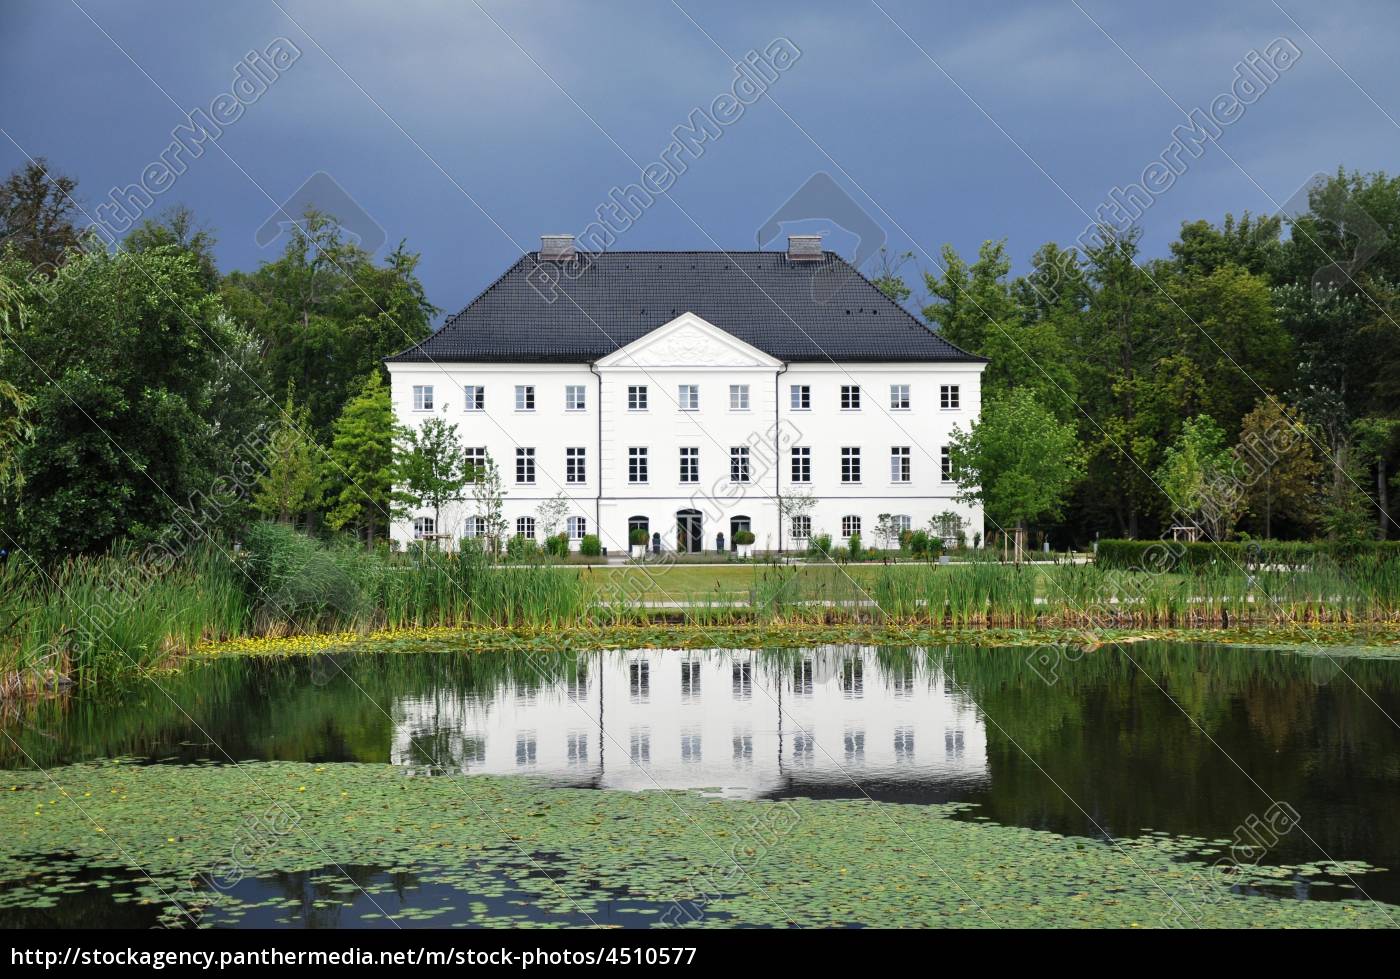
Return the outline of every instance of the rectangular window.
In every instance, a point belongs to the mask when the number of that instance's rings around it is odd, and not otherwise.
[[[575,540],[580,540],[587,534],[587,523],[586,518],[579,516],[572,516],[567,519],[567,529],[570,539]]]
[[[630,385],[628,388],[628,411],[646,411],[648,408],[648,389],[646,385]]]
[[[860,387],[857,385],[841,385],[841,401],[840,405],[843,410],[858,410],[861,406],[861,400]]]
[[[842,536],[848,538],[861,532],[861,518],[856,515],[848,515],[842,517]]]
[[[744,447],[731,447],[731,482],[738,483],[748,483],[750,479],[750,449],[745,445]]]
[[[628,482],[634,484],[639,484],[648,482],[648,449],[644,447],[630,447],[629,455]]]
[[[944,482],[952,481],[952,466],[949,446],[943,446],[940,451],[940,460],[941,480]]]
[[[577,484],[586,482],[586,449],[582,447],[568,447],[566,451],[566,483]]]
[[[811,406],[811,390],[809,385],[792,385],[790,388],[790,396],[791,400],[790,405],[792,410],[810,410]]]
[[[516,536],[523,538],[534,539],[536,531],[535,517],[523,516],[516,519]]]
[[[414,538],[420,540],[433,537],[435,534],[435,518],[430,516],[425,516],[414,519],[413,528]]]
[[[464,406],[466,411],[485,411],[485,387],[480,385],[468,385],[464,387],[465,398]]]
[[[699,411],[699,385],[679,385],[678,394],[678,400],[680,411]]]
[[[478,481],[483,477],[487,462],[487,452],[485,447],[480,446],[476,447],[465,447],[464,452],[464,461],[469,470],[473,475],[473,479]]]
[[[906,384],[892,384],[890,390],[890,406],[892,410],[908,410],[910,407],[910,385]]]
[[[680,475],[679,482],[684,483],[699,483],[699,448],[692,446],[682,446],[680,450]]]
[[[792,447],[791,452],[791,482],[796,483],[811,483],[811,447]]]
[[[861,453],[859,447],[843,447],[841,451],[841,483],[859,483],[861,479]]]
[[[891,448],[891,483],[907,483],[911,481],[911,448],[906,446],[896,446]]]
[[[413,409],[420,411],[431,411],[434,407],[434,393],[432,385],[413,385]]]
[[[531,411],[535,410],[535,389],[533,385],[517,385],[515,388],[515,409],[518,411]]]
[[[794,539],[805,540],[811,538],[811,517],[806,515],[799,515],[792,518],[791,532]]]
[[[735,411],[748,411],[750,406],[749,397],[749,385],[730,385],[729,389],[730,397],[730,410]]]
[[[958,385],[942,385],[940,388],[940,405],[941,409],[955,410],[960,408],[960,389]]]
[[[535,484],[535,448],[516,448],[516,483],[521,484]]]
[[[566,385],[566,410],[571,411],[584,411],[586,408],[586,401],[585,386],[581,385]]]
[[[475,516],[471,516],[466,520],[465,529],[465,536],[469,538],[480,538],[486,536],[485,521],[485,517]]]

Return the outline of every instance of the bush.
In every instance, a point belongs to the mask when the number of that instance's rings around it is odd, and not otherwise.
[[[639,528],[631,531],[629,535],[629,541],[632,546],[644,546],[648,544],[649,536],[647,531]]]
[[[1104,569],[1125,570],[1202,572],[1216,566],[1229,570],[1261,564],[1296,569],[1320,557],[1342,562],[1351,562],[1364,558],[1400,558],[1400,541],[1369,542],[1362,544],[1338,545],[1327,542],[1260,540],[1220,542],[1203,541],[1191,542],[1151,540],[1099,540],[1095,562]]]
[[[734,543],[737,545],[752,545],[755,540],[755,536],[753,532],[749,530],[740,530],[734,533]]]
[[[594,557],[600,556],[602,552],[601,541],[597,534],[588,534],[583,536],[580,542],[580,553],[585,556]]]
[[[832,551],[832,538],[830,534],[822,533],[810,538],[808,545],[808,553],[810,557],[825,559]]]
[[[850,535],[848,542],[848,549],[851,560],[860,560],[862,555],[862,542],[860,532],[855,532]]]
[[[546,538],[544,544],[546,553],[552,556],[561,557],[567,556],[569,548],[569,540],[567,532],[560,532]]]
[[[538,555],[539,548],[534,538],[518,535],[508,538],[506,549],[506,555],[509,560],[516,561],[527,560]]]
[[[315,540],[287,525],[261,521],[248,528],[244,540],[247,553],[249,600],[263,621],[276,620],[289,621],[307,628],[353,620],[367,612],[371,604],[369,569],[363,566],[374,558],[355,547],[323,547]]]
[[[913,557],[922,559],[930,556],[930,536],[926,530],[919,529],[910,533],[907,548]]]

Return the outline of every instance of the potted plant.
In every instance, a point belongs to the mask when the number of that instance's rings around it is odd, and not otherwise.
[[[752,547],[755,540],[755,536],[753,532],[749,530],[737,530],[734,535],[734,540],[738,557],[747,559],[752,556]]]
[[[639,528],[632,530],[629,535],[631,557],[636,560],[640,560],[645,557],[649,536],[647,531]]]

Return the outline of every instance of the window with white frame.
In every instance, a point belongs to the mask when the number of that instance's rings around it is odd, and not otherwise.
[[[516,484],[534,484],[536,475],[535,462],[535,448],[516,447]]]
[[[811,483],[811,447],[792,447],[791,452],[791,482],[796,483]]]
[[[809,385],[790,385],[790,406],[792,410],[810,410],[811,406],[811,389]]]
[[[485,388],[481,385],[466,385],[464,389],[465,396],[464,407],[465,411],[485,411]]]
[[[566,452],[566,466],[565,471],[566,483],[577,484],[586,482],[586,447],[567,447]]]
[[[960,408],[960,387],[957,385],[940,385],[940,408],[952,410]]]
[[[629,455],[628,468],[628,482],[634,484],[640,484],[648,482],[648,449],[644,447],[630,447],[628,451]]]
[[[484,476],[484,472],[487,465],[487,451],[485,446],[464,447],[464,462],[474,481],[480,481]]]
[[[683,411],[699,411],[699,386],[692,384],[683,384],[678,387],[678,399],[679,409]]]
[[[951,456],[949,447],[943,446],[940,450],[940,474],[942,482],[947,482],[952,481],[952,467]]]
[[[842,536],[848,538],[861,532],[861,518],[857,515],[847,515],[842,517]]]
[[[586,390],[584,385],[566,385],[566,392],[565,405],[567,411],[582,411],[586,410]]]
[[[803,540],[810,539],[811,535],[811,517],[807,515],[797,515],[792,518],[791,525],[791,534],[794,539]]]
[[[735,411],[746,411],[750,409],[749,394],[749,385],[744,384],[740,385],[730,385],[729,389],[730,403],[730,410]]]
[[[748,483],[750,479],[750,450],[748,446],[731,447],[731,458],[730,477],[732,483]]]
[[[468,538],[480,538],[486,536],[486,522],[484,517],[478,516],[471,516],[465,521],[464,536]]]
[[[413,519],[413,534],[414,538],[420,540],[435,536],[435,518],[430,516],[424,516]]]
[[[842,447],[841,452],[841,483],[859,483],[861,479],[861,451],[859,447]]]
[[[907,446],[893,446],[891,450],[891,483],[907,483],[911,481],[911,448]]]
[[[896,534],[901,534],[912,530],[912,518],[908,515],[899,514],[893,516],[892,520]]]
[[[579,516],[572,516],[567,519],[566,525],[569,538],[573,540],[580,540],[587,534],[587,523],[586,518]]]
[[[680,469],[679,478],[680,483],[699,483],[699,446],[682,446],[679,450]]]
[[[646,385],[629,385],[628,390],[628,411],[646,411],[648,408],[648,389]]]
[[[535,410],[535,389],[533,385],[515,385],[515,410],[520,411],[531,411]]]
[[[413,409],[417,411],[431,411],[434,407],[434,390],[432,385],[414,385],[412,389],[413,403]]]
[[[907,410],[911,407],[910,398],[910,384],[892,384],[890,387],[890,406],[892,410]]]
[[[858,410],[861,406],[861,394],[859,385],[841,385],[840,406],[842,410]]]
[[[533,540],[536,534],[536,522],[534,517],[528,516],[523,516],[516,519],[516,536]]]

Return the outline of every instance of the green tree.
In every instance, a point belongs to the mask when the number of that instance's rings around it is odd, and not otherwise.
[[[378,369],[382,359],[423,339],[430,333],[435,307],[428,303],[416,272],[419,256],[407,251],[402,243],[380,264],[349,240],[332,217],[310,209],[288,240],[283,256],[250,274],[235,272],[225,278],[222,292],[231,313],[259,337],[274,390],[284,390],[291,382],[304,399],[319,437],[323,437],[368,370]]]
[[[322,451],[310,435],[310,419],[305,407],[296,405],[289,389],[281,419],[270,434],[263,460],[263,472],[255,487],[253,505],[258,512],[286,524],[294,523],[301,517],[318,509],[324,500],[324,479],[322,473]]]
[[[334,423],[331,451],[332,477],[338,481],[338,490],[327,522],[335,529],[352,526],[362,533],[367,547],[373,548],[378,528],[388,519],[395,479],[395,443],[398,430],[388,389],[377,368],[362,380],[358,392],[349,402]]]
[[[1272,537],[1275,519],[1283,518],[1306,524],[1315,519],[1319,480],[1323,474],[1306,421],[1299,410],[1271,399],[1262,399],[1244,419],[1238,444],[1234,451],[1236,466],[1244,487],[1244,500],[1251,513],[1262,522],[1263,537]]]
[[[1166,496],[1167,516],[1191,521],[1214,539],[1221,539],[1232,527],[1240,505],[1240,493],[1226,477],[1230,474],[1233,460],[1224,431],[1208,415],[1199,415],[1186,421],[1175,441],[1167,448],[1163,462],[1156,474],[1156,479]]]
[[[33,272],[49,278],[66,260],[68,250],[79,245],[81,234],[73,222],[79,211],[75,198],[77,180],[52,171],[47,161],[41,157],[26,163],[15,170],[0,185],[0,253],[8,249],[29,265]]]
[[[960,501],[980,503],[999,527],[1014,527],[1022,532],[1036,519],[1057,517],[1069,491],[1082,474],[1082,454],[1073,425],[1060,421],[1027,390],[1008,391],[984,405],[980,419],[965,432],[955,427],[949,444],[952,475],[958,484]]]
[[[478,468],[473,474],[472,491],[474,515],[480,523],[481,534],[485,541],[488,554],[496,554],[499,550],[500,544],[507,532],[507,524],[504,515],[504,492],[498,465],[488,453],[484,466]]]
[[[204,499],[228,460],[217,457],[210,401],[222,326],[218,296],[209,294],[190,256],[163,247],[139,254],[73,250],[51,281],[35,283],[43,299],[13,342],[26,352],[6,367],[14,383],[32,396],[33,437],[19,455],[26,482],[18,497],[16,523],[26,548],[43,555],[101,551],[122,536],[145,542],[162,535],[182,511]]]
[[[19,488],[23,481],[23,472],[20,466],[20,451],[33,432],[28,416],[31,399],[5,377],[6,357],[16,356],[9,351],[11,331],[22,334],[28,318],[28,311],[19,287],[0,275],[0,501],[4,501],[12,490]]]
[[[874,260],[875,264],[871,278],[871,283],[895,303],[902,304],[908,300],[912,293],[901,272],[902,267],[913,258],[913,252],[906,252],[896,257],[891,255],[883,245]]]
[[[475,479],[475,470],[466,463],[456,425],[436,417],[425,419],[419,428],[400,431],[397,466],[399,487],[396,497],[406,515],[410,509],[429,507],[434,511],[435,527],[441,528],[441,510],[444,504],[461,499],[464,487]]]

